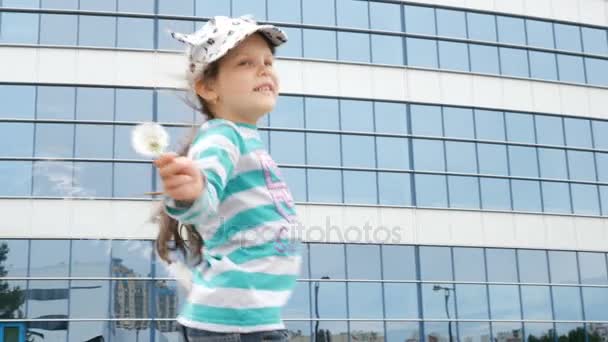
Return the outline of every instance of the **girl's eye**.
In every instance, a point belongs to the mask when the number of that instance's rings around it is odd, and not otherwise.
[[[239,65],[248,65],[252,64],[251,61],[246,60],[241,62],[240,61]]]

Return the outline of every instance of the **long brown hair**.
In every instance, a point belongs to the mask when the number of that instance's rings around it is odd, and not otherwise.
[[[161,202],[155,216],[159,225],[159,232],[156,241],[156,251],[161,259],[170,264],[169,251],[174,251],[179,250],[187,261],[190,256],[194,264],[199,264],[202,260],[202,248],[204,244],[203,238],[193,225],[183,224],[171,217],[167,215]],[[198,81],[207,83],[217,79],[222,58],[221,58],[207,65]],[[199,129],[195,126],[184,144],[177,153],[181,156],[186,156]],[[200,105],[200,112],[210,120],[216,117],[206,102],[200,95],[196,94],[197,99]],[[274,56],[275,53],[275,47],[267,37],[262,34],[259,35],[264,38]],[[181,233],[183,227],[186,231],[186,241]],[[170,240],[174,241],[173,245],[169,246]],[[195,65],[190,65],[191,69]]]

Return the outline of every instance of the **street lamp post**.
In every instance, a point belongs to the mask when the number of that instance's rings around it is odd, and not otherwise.
[[[320,285],[320,281],[315,281],[314,289],[315,293],[314,299],[315,301],[315,316],[316,316],[314,341],[317,342],[319,341],[319,321],[320,315],[319,317],[318,298],[318,294]],[[324,276],[320,279],[326,280],[330,279],[329,276]]]
[[[445,300],[445,309],[448,321],[448,326],[449,342],[453,342],[452,325],[452,324],[449,311],[449,307],[448,303],[449,301],[450,291],[455,291],[455,288],[451,287],[445,287],[437,285],[433,286],[433,291],[437,291],[444,290]]]

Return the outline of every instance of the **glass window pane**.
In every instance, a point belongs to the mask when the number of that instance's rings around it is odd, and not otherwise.
[[[112,277],[150,277],[151,273],[153,246],[151,241],[143,240],[112,240]]]
[[[552,290],[555,315],[555,319],[560,320],[582,320],[582,306],[581,302],[580,289],[575,287],[553,287]]]
[[[600,215],[600,211],[598,199],[598,190],[596,185],[580,184],[571,184],[572,200],[573,210],[575,214],[588,215]]]
[[[439,67],[442,69],[454,70],[463,71],[469,71],[469,64],[467,44],[462,43],[442,41],[439,41]]]
[[[575,252],[555,251],[550,251],[548,252],[550,267],[551,283],[568,284],[579,284],[577,265],[577,260]]]
[[[422,291],[423,313],[424,318],[431,319],[445,319],[449,316],[451,318],[455,318],[455,303],[453,291],[453,287],[450,285],[440,285],[442,289],[436,289],[434,284],[422,284]],[[445,303],[446,291],[448,295],[448,304]],[[450,290],[445,290],[442,288],[447,288]],[[453,329],[454,333],[455,329]]]
[[[604,55],[608,54],[608,41],[606,31],[607,30],[588,27],[582,27],[582,35],[583,41],[584,51],[588,53]]]
[[[363,318],[378,319],[383,317],[382,293],[381,284],[379,283],[360,283],[352,282],[348,284],[349,306],[349,318]],[[352,326],[350,330],[354,330]]]
[[[438,247],[422,246],[419,247],[420,259],[420,268],[421,280],[425,280],[429,281],[433,280],[444,281],[449,281],[453,280],[452,267],[452,259],[450,247]]]
[[[284,168],[280,168],[281,172],[285,179],[285,181],[289,186],[289,188],[293,195],[295,201],[302,201],[302,202],[307,200],[306,195],[306,177],[304,169],[294,168],[286,168],[282,167]]]
[[[514,342],[521,342],[523,338],[523,328],[521,322],[510,323],[500,322],[493,322],[491,323],[493,334],[497,338],[502,340],[507,339]]]
[[[276,54],[277,56],[292,57],[302,57],[302,29],[298,28],[286,27],[280,27],[287,35],[289,38],[289,44],[285,44],[280,46],[277,50]]]
[[[119,12],[124,12],[147,13],[154,13],[154,2],[150,1],[132,0],[118,0],[118,4]]]
[[[608,311],[604,309],[608,306],[608,288],[597,288],[583,287],[583,300],[586,320],[608,320]]]
[[[444,151],[443,146],[443,142],[438,140],[413,139],[413,153],[414,167],[416,170],[435,171],[445,171]]]
[[[467,38],[467,33],[465,16],[465,12],[461,11],[452,10],[444,9],[436,9],[437,23],[437,32],[439,36],[453,37],[458,38]]]
[[[372,102],[366,101],[344,100],[340,100],[341,122],[341,129],[345,131],[360,131],[369,132],[373,131],[374,120],[373,113]]]
[[[604,86],[608,86],[608,60],[592,58],[585,57],[585,62],[587,73],[587,82],[590,84]]]
[[[116,11],[116,4],[117,0],[98,1],[96,0],[81,0],[79,5],[81,10],[100,11],[107,11],[112,12]]]
[[[110,88],[77,87],[76,114],[76,120],[82,120],[112,121],[114,118],[114,89]]]
[[[78,17],[74,15],[44,14],[41,14],[40,27],[41,25],[40,40],[40,44],[63,45],[76,45],[77,31],[77,21]]]
[[[551,320],[552,316],[551,301],[549,287],[543,286],[521,286],[523,310],[523,318],[528,319]]]
[[[457,331],[456,327],[457,323],[447,322],[424,322],[425,340],[429,342],[434,341],[454,341],[457,337]]]
[[[315,170],[309,169],[307,177],[308,191],[308,195],[309,201],[313,202],[336,203],[342,203],[342,179],[341,172],[337,170]]]
[[[516,180],[512,180],[513,209],[517,211],[524,211],[541,212],[542,210],[541,204],[540,185],[538,181]]]
[[[569,169],[570,179],[577,180],[596,181],[596,177],[594,161],[594,156],[592,152],[574,151],[568,149],[567,154]]]
[[[564,121],[566,138],[566,142],[568,146],[588,147],[591,148],[592,146],[591,131],[590,121],[585,119],[565,118]]]
[[[196,16],[210,17],[218,15],[231,16],[230,9],[231,5],[230,0],[195,0]]]
[[[345,266],[344,244],[322,244],[312,243],[310,246],[310,256],[311,278],[314,279],[320,279],[325,276],[327,276],[331,279],[346,279]],[[328,283],[323,283],[321,287],[325,286]]]
[[[548,340],[552,340],[555,333],[552,323],[524,323],[524,330],[526,335],[525,337],[527,341]]]
[[[268,15],[268,19],[271,21],[298,23],[302,22],[301,7],[301,0],[267,0],[268,8],[267,6]]]
[[[308,282],[297,282],[294,290],[289,300],[285,306],[283,310],[283,317],[288,318],[293,318],[310,317],[310,287]]]
[[[29,240],[6,239],[0,243],[0,251],[2,251],[3,259],[3,267],[6,273],[2,276],[13,277],[23,277],[27,276],[27,272],[29,252]]]
[[[419,67],[438,68],[437,45],[437,41],[427,39],[409,38],[409,36],[406,40],[407,65]]]
[[[158,7],[159,5],[158,11],[160,14],[189,16],[193,15],[193,10],[194,6],[193,4],[193,0],[159,0]]]
[[[462,247],[453,249],[454,258],[455,278],[456,281],[477,281],[481,282],[486,281],[485,273],[484,250],[481,248],[466,248]],[[485,288],[483,292],[485,293]]]
[[[116,18],[104,16],[89,16],[81,15],[79,21],[79,36],[78,34],[79,45],[83,46],[106,47],[114,47],[115,45]]]
[[[377,137],[376,140],[378,155],[378,168],[395,169],[410,169],[409,160],[409,148],[408,140],[405,138]]]
[[[370,36],[367,34],[344,32],[338,32],[338,50],[339,60],[362,62],[370,62],[370,53],[369,42]]]
[[[71,272],[71,276],[78,277],[106,277],[110,275],[110,256],[111,240],[73,240],[72,243]]]
[[[568,183],[550,182],[541,182],[542,189],[544,210],[545,212],[560,213],[571,213],[570,198],[569,186]]]
[[[374,138],[370,136],[342,135],[343,166],[350,167],[360,167],[375,168],[375,159]],[[289,148],[293,151],[293,146]]]
[[[495,74],[499,74],[499,65],[498,48],[493,46],[481,45],[473,44],[469,44],[470,55],[471,61],[471,71],[473,72]]]
[[[455,291],[457,298],[458,318],[463,319],[488,319],[488,305],[486,293],[486,285],[463,285],[459,284],[455,286]]]
[[[304,106],[302,97],[288,96],[280,96],[274,110],[269,114],[271,127],[304,128],[304,113],[303,115]]]
[[[402,32],[401,21],[401,10],[399,4],[386,3],[374,2],[369,2],[370,9],[370,18],[371,28],[377,30],[381,30]]]
[[[383,205],[395,205],[408,206],[412,205],[411,198],[411,174],[400,173],[380,172],[378,173],[379,193],[379,203]]]
[[[379,102],[374,102],[375,118],[375,128],[376,132],[382,133],[407,134],[407,109],[406,105],[401,103]]]
[[[608,216],[608,186],[600,186],[599,190],[600,190],[601,203],[602,207],[602,215],[604,216]]]
[[[556,334],[558,341],[560,340],[564,341],[565,340],[584,340],[585,333],[585,329],[584,324],[580,323],[556,323]]]
[[[74,191],[73,196],[80,197],[112,197],[112,164],[108,162],[104,163],[86,163],[75,163],[74,169],[75,169],[73,181],[74,183]]]
[[[528,59],[526,50],[509,48],[500,47],[499,50],[501,62],[501,69],[503,75],[518,77],[529,77],[528,66]]]
[[[0,85],[0,103],[3,103],[0,107],[0,116],[7,118],[11,118],[34,119],[35,94],[36,89],[34,86],[8,85]]]
[[[271,144],[270,149],[273,157],[278,164],[304,164],[305,162],[304,158],[305,154],[304,133],[292,132],[286,132],[270,131],[270,138]]]
[[[325,30],[305,29],[303,30],[304,44],[304,58],[312,58],[334,60],[336,59],[336,31]]]
[[[186,104],[185,92],[169,91],[160,91],[157,95],[157,121],[161,122],[180,123],[193,123],[193,109]]]
[[[418,206],[427,207],[447,207],[447,203],[446,180],[445,176],[416,174],[415,176],[416,192],[416,202]]]
[[[192,21],[176,20],[159,20],[158,25],[157,31],[158,37],[158,48],[166,50],[175,50],[182,51],[184,48],[184,44],[173,38],[172,38],[168,31],[179,32],[190,32],[194,31],[194,24]]]
[[[349,279],[358,279],[377,280],[381,279],[380,268],[381,263],[380,260],[380,252],[379,245],[370,245],[348,244],[346,245],[347,261],[347,270]]]
[[[31,172],[33,175],[33,196],[42,196],[69,197],[74,193],[74,189],[72,183],[73,166],[71,162],[53,162],[39,161],[34,163],[34,167],[28,171],[25,167],[24,171]],[[27,177],[30,178],[29,174]]]
[[[474,139],[474,131],[473,114],[471,109],[451,107],[443,107],[443,115],[445,131],[445,137],[469,138]]]
[[[467,15],[467,19],[469,38],[474,40],[495,41],[497,40],[496,31],[496,27],[495,16],[491,15],[478,13],[468,12]]]
[[[526,19],[526,25],[528,37],[528,45],[533,46],[545,48],[552,49],[554,48],[553,27],[550,22],[542,21],[538,20]]]
[[[339,130],[340,125],[339,118],[338,100],[334,99],[317,98],[305,97],[306,119],[306,127],[310,129],[318,129]]]
[[[71,158],[73,156],[74,136],[74,124],[43,124],[41,123],[36,125],[36,136],[35,155],[39,157]]]
[[[33,156],[34,130],[34,123],[2,122],[0,124],[0,141],[3,147],[2,151],[0,151],[0,157],[29,157]]]
[[[559,77],[561,81],[570,82],[581,83],[585,83],[585,76],[583,62],[583,58],[581,57],[566,55],[558,54],[557,58],[559,70]]]
[[[372,34],[371,39],[372,45],[371,49],[372,57],[372,63],[398,65],[404,65],[403,52],[403,38],[399,36],[395,36]],[[373,2],[369,4],[375,3]]]
[[[343,321],[320,321],[318,325],[314,324],[313,331],[313,336],[316,336],[312,340],[318,340],[333,341],[348,335],[347,322]]]
[[[509,157],[510,165],[510,173],[512,176],[523,177],[538,177],[538,169],[536,157],[536,148],[532,147],[512,146],[508,146]]]
[[[148,121],[152,121],[153,93],[151,90],[141,89],[116,89],[116,121],[139,121],[143,122]]]
[[[27,315],[32,318],[47,317],[67,317],[68,311],[68,298],[69,292],[67,291],[69,282],[66,280],[39,280],[35,281],[29,281],[27,296]],[[37,328],[39,331],[33,330],[37,333],[43,333],[47,341],[66,341],[66,331],[48,331],[41,321],[39,329],[33,322],[28,324],[28,330]]]
[[[303,8],[303,20],[305,24],[335,26],[335,6],[333,1],[319,0],[306,0],[302,2]]]
[[[41,0],[41,8],[56,9],[78,9],[78,0]]]
[[[236,17],[248,14],[252,14],[257,21],[261,21],[266,20],[266,4],[265,0],[232,0],[232,16]]]
[[[505,175],[508,175],[507,152],[505,145],[493,144],[477,144],[478,157],[479,163],[479,174]]]
[[[519,142],[526,143],[535,143],[534,120],[532,115],[508,112],[504,114],[505,116],[507,128],[507,136],[509,141]]]
[[[2,19],[0,22],[0,42],[4,43],[27,44],[38,44],[39,20],[39,14],[11,12],[2,12]]]
[[[472,208],[476,209],[480,207],[479,198],[478,182],[476,177],[448,176],[449,195],[450,207],[455,208]]]
[[[37,119],[74,119],[75,92],[75,88],[70,87],[38,86],[37,105]]]
[[[482,199],[482,209],[509,210],[511,209],[511,201],[509,187],[509,182],[507,179],[487,178],[480,178],[481,193]]]
[[[520,281],[526,283],[548,283],[549,281],[547,266],[547,257],[545,251],[533,250],[522,250],[518,250],[518,260],[520,275]]]
[[[404,7],[406,32],[411,33],[431,35],[436,35],[434,9],[431,7],[427,7],[406,5]]]
[[[580,34],[580,27],[576,25],[570,25],[554,23],[555,32],[556,48],[561,50],[582,51],[581,45]]]
[[[540,173],[542,178],[567,179],[566,154],[564,150],[556,149],[543,148],[539,148],[538,151],[540,167]]]
[[[131,145],[131,133],[134,126],[128,125],[122,125],[120,126],[115,126],[114,158],[121,159],[144,159],[144,157],[135,152]]]
[[[152,166],[148,164],[130,163],[116,163],[114,166],[114,197],[137,198],[147,197],[143,194],[146,192],[152,191]]]
[[[595,153],[597,169],[598,177],[598,181],[608,183],[608,153]]]
[[[332,166],[340,166],[340,137],[336,134],[314,133],[306,133],[307,143],[306,142],[307,155],[307,165]]]
[[[464,142],[449,141],[445,142],[447,161],[447,171],[451,172],[470,173],[477,173],[477,167],[475,145],[474,143]]]
[[[603,285],[608,284],[608,277],[606,263],[606,255],[602,253],[580,252],[578,254],[580,274],[582,284],[588,284]]]
[[[69,277],[69,264],[70,242],[69,240],[46,240],[32,239],[30,247],[30,265],[29,276],[34,277]]]
[[[416,273],[415,252],[415,247],[411,246],[395,245],[385,245],[387,244],[381,246],[382,250],[383,278],[387,280],[413,280],[417,279]]]
[[[107,318],[109,310],[109,305],[110,281],[90,280],[78,280],[74,281],[71,281],[69,294],[70,298],[70,318]],[[71,330],[70,331],[70,335],[73,339],[74,337]],[[86,305],[82,305],[82,303],[87,303]]]
[[[562,119],[558,117],[554,116],[542,115],[536,115],[535,117],[537,140],[539,144],[559,145],[563,145],[564,141]]]
[[[505,141],[505,128],[504,117],[503,112],[484,110],[475,109],[476,135],[477,139],[492,140],[496,140]]]
[[[356,28],[367,29],[369,26],[368,3],[356,0],[336,0],[338,26],[343,27],[352,27]]]
[[[418,298],[416,284],[384,283],[384,292],[385,302],[386,318],[397,318],[401,319],[412,318],[418,318]]]
[[[117,47],[124,48],[154,49],[154,22],[152,19],[136,18],[120,17],[118,20],[118,36]]]
[[[3,7],[27,8],[39,8],[40,6],[39,4],[40,0],[3,0]]]
[[[460,337],[463,341],[480,342],[487,341],[490,336],[490,328],[489,323],[485,322],[458,322],[458,330]]]
[[[521,319],[520,298],[518,288],[516,285],[489,285],[490,309],[492,319]]]
[[[498,38],[499,42],[511,44],[526,45],[526,37],[525,33],[524,20],[520,18],[511,17],[503,16],[497,16],[498,34]]]
[[[493,248],[487,248],[486,252],[488,279],[489,282],[518,282],[517,273],[517,267],[515,249]]]
[[[344,171],[344,199],[345,203],[356,204],[377,204],[376,172],[354,171]]]
[[[530,67],[531,77],[546,80],[557,80],[557,69],[556,65],[555,54],[551,53],[536,51],[529,51]]]
[[[410,109],[412,129],[412,133],[416,135],[442,136],[442,124],[441,107],[437,106],[417,105],[410,105]]]
[[[80,124],[76,126],[76,132],[75,155],[76,158],[112,158],[113,154],[113,127],[110,125],[86,125]]]

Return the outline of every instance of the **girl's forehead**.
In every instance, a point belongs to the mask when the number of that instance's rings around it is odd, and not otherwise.
[[[231,51],[233,55],[244,54],[261,53],[272,52],[266,40],[259,34],[253,34],[244,40],[236,46]]]

